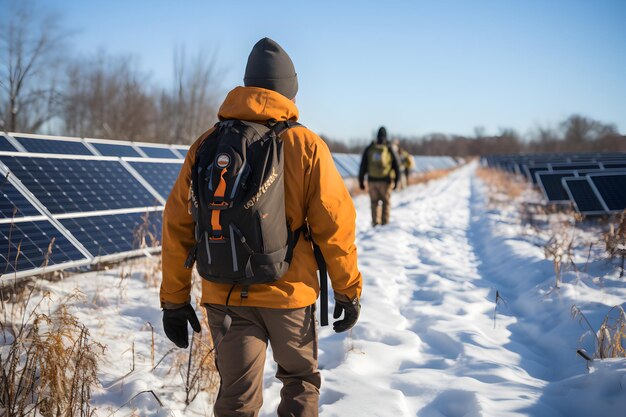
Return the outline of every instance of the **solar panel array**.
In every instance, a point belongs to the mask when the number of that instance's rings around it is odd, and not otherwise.
[[[452,168],[458,165],[458,163],[454,158],[446,156],[412,156],[414,162],[412,172],[422,173],[435,170]],[[333,153],[333,158],[336,167],[343,178],[354,178],[358,177],[361,159],[362,155],[358,154]]]
[[[0,136],[0,278],[19,277],[71,267],[153,253],[159,250],[163,206],[180,170],[187,148],[181,145],[177,146],[131,142],[44,136],[8,133]],[[162,156],[159,160],[150,156]]]
[[[66,268],[86,266],[99,262],[113,261],[139,255],[147,255],[160,251],[162,214],[165,202],[176,179],[188,150],[185,145],[168,145],[87,138],[56,137],[9,133],[0,135],[0,278],[22,277]],[[358,176],[361,155],[355,154],[332,154],[336,165],[343,178],[353,178]],[[455,166],[457,161],[446,157],[415,157],[416,172]]]
[[[601,215],[619,212],[626,210],[626,153],[615,152],[613,153],[574,153],[515,155],[496,155],[481,158],[483,164],[522,176],[541,190],[547,202],[551,204],[570,204],[579,212],[586,215]]]

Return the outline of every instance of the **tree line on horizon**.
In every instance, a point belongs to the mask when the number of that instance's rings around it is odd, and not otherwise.
[[[400,147],[415,155],[425,155],[430,156],[445,155],[461,157],[500,154],[537,153],[590,152],[626,152],[626,136],[619,133],[615,125],[601,122],[579,114],[574,114],[554,127],[543,127],[537,128],[523,136],[513,129],[501,129],[498,135],[485,135],[483,128],[476,128],[474,136],[453,135],[434,133],[412,137],[391,135],[391,141],[397,140]],[[327,137],[323,137],[333,152],[360,153],[369,142],[356,140],[350,144]]]
[[[24,133],[43,133],[67,136],[189,144],[217,120],[218,101],[223,92],[215,56],[201,52],[189,57],[183,46],[173,50],[173,79],[170,86],[162,86],[151,81],[150,73],[141,69],[137,57],[113,55],[101,50],[84,56],[72,51],[71,38],[76,35],[62,25],[62,17],[52,11],[46,11],[37,0],[0,0],[11,19],[0,19],[0,130]],[[477,128],[473,136],[449,135],[437,133],[411,137],[395,137],[403,148],[415,155],[440,155],[463,156],[529,152],[551,152],[626,151],[626,136],[620,135],[615,126],[580,115],[573,115],[554,128],[539,128],[523,137],[513,129],[502,129],[498,135],[486,136],[482,128]],[[323,136],[332,152],[360,153],[369,141],[365,139],[347,143]]]

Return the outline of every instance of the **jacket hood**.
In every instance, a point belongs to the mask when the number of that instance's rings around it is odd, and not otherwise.
[[[266,122],[272,119],[279,121],[283,121],[290,120],[295,121],[298,119],[299,113],[295,103],[278,92],[258,87],[242,87],[240,86],[230,91],[219,109],[218,116],[219,120],[234,119],[245,120],[255,122]]]

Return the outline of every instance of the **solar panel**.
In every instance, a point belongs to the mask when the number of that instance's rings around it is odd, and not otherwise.
[[[556,203],[569,202],[569,197],[562,184],[562,178],[569,177],[573,177],[576,175],[574,171],[539,171],[535,174],[538,180],[538,184],[547,200],[552,203]]]
[[[535,175],[536,172],[549,170],[549,167],[546,165],[542,165],[540,166],[525,166],[525,169],[527,178],[531,180],[533,184],[537,184],[537,179]]]
[[[129,161],[130,165],[160,194],[163,198],[167,199],[173,187],[182,166],[182,163],[178,162],[166,163],[157,162]]]
[[[0,135],[0,151],[12,151],[10,152],[18,151],[15,148],[4,135]]]
[[[621,173],[617,174],[591,174],[587,176],[596,188],[599,194],[606,204],[609,211],[621,211],[626,209],[626,173]]]
[[[340,161],[337,160],[336,155],[332,155],[335,166],[342,178],[349,178],[353,176],[343,165]]]
[[[103,256],[140,249],[145,246],[150,247],[158,245],[161,239],[162,210],[147,213],[141,212],[105,215],[72,218],[60,220],[63,226],[71,232],[93,256]]]
[[[595,193],[586,177],[572,177],[570,178],[563,178],[562,183],[570,199],[574,204],[575,209],[579,212],[585,214],[605,214],[605,209]]]
[[[155,158],[179,159],[181,159],[172,152],[169,148],[156,147],[142,146],[138,146],[148,157]]]
[[[84,259],[85,257],[60,231],[47,220],[43,220],[0,224],[0,276],[5,277],[17,272]]]
[[[603,166],[606,170],[607,169],[626,168],[626,162],[619,161],[621,162],[603,162]]]
[[[116,144],[95,142],[89,142],[104,156],[127,157],[142,157],[131,145]]]
[[[183,145],[172,145],[172,149],[174,152],[175,153],[179,153],[182,157],[183,160],[186,156],[189,148],[189,146]]]
[[[9,182],[7,177],[3,176],[0,180],[0,218],[15,218],[27,216],[35,216],[40,214],[38,210]]]
[[[354,177],[358,176],[359,167],[355,163],[353,159],[346,154],[333,154],[333,159],[340,165],[341,165],[348,174],[348,177]]]
[[[573,164],[551,164],[552,170],[566,170],[587,169],[596,169],[600,168],[600,167],[598,163],[581,164],[571,163]]]
[[[355,157],[355,155],[349,154],[344,154],[344,158],[349,166],[349,169],[353,172],[355,177],[358,176],[360,167],[360,158]]]
[[[36,153],[58,154],[81,155],[94,155],[82,142],[78,141],[52,139],[17,136],[12,136],[29,152]]]
[[[54,158],[32,157],[25,154],[21,156],[0,155],[0,159],[13,173],[46,207],[52,214],[152,206],[156,204],[155,197],[116,160],[103,160],[99,158],[78,159],[59,157]]]

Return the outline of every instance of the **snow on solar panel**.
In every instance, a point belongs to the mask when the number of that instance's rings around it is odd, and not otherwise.
[[[618,174],[592,174],[588,176],[604,201],[609,211],[620,211],[626,209],[626,173],[622,173]]]
[[[62,225],[68,229],[93,256],[104,256],[150,247],[158,246],[161,239],[162,210],[150,212],[140,212],[104,215],[68,218],[60,220]]]
[[[116,160],[104,160],[100,157],[88,158],[56,157],[33,157],[26,154],[20,156],[0,155],[0,159],[13,173],[43,204],[52,213],[84,212],[88,211],[152,206],[158,203],[155,197],[151,194]]]
[[[130,165],[165,199],[167,199],[173,187],[182,166],[181,162],[173,162],[169,163],[161,162],[157,162],[129,161]]]
[[[10,151],[12,152],[17,150],[14,147],[4,135],[0,135],[0,151]]]
[[[143,146],[138,146],[148,157],[155,158],[181,159],[173,153],[170,149],[166,148],[159,147]]]
[[[92,146],[93,146],[104,156],[129,157],[142,157],[131,145],[115,144],[110,143],[90,142]]]
[[[579,212],[585,214],[601,214],[605,213],[605,209],[592,188],[586,177],[562,178],[562,184],[567,193],[574,205],[575,209]]]
[[[78,141],[44,138],[46,137],[27,137],[12,135],[28,152],[37,153],[57,154],[80,155],[94,155],[82,142]]]
[[[54,226],[47,220],[5,223],[0,223],[0,277],[11,276],[13,273],[73,261],[85,259],[84,255]]]

